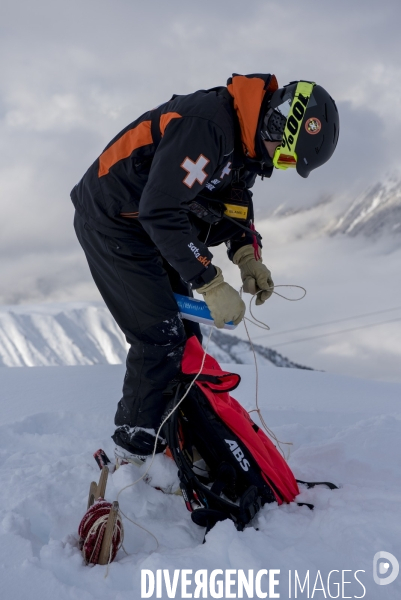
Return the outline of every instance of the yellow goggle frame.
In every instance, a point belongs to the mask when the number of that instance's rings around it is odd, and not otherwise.
[[[300,81],[297,85],[285,126],[283,134],[283,139],[281,145],[277,146],[272,159],[274,166],[279,169],[285,170],[289,168],[295,168],[297,163],[297,156],[295,149],[303,120],[315,83],[311,82]]]

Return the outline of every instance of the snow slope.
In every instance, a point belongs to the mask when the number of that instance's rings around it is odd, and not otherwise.
[[[1,472],[0,505],[0,594],[6,600],[110,600],[140,599],[140,575],[141,569],[189,569],[280,569],[280,598],[288,598],[288,571],[297,569],[302,582],[308,569],[312,580],[310,595],[298,592],[297,598],[325,598],[323,591],[311,591],[319,569],[325,586],[330,570],[347,570],[344,597],[362,597],[363,589],[352,576],[355,571],[366,589],[364,597],[370,600],[397,600],[401,592],[401,577],[386,587],[373,583],[372,564],[374,553],[385,550],[401,559],[401,505],[399,443],[401,432],[401,384],[360,380],[307,370],[261,368],[259,390],[261,407],[266,420],[281,440],[293,442],[290,464],[298,478],[313,480],[329,479],[343,486],[332,492],[324,488],[302,491],[299,500],[315,503],[315,511],[293,505],[264,507],[256,520],[257,530],[251,527],[238,534],[231,522],[220,523],[209,533],[206,544],[202,544],[203,531],[193,524],[180,497],[165,495],[142,482],[124,492],[119,499],[125,513],[157,536],[159,548],[147,533],[126,522],[125,554],[121,550],[106,579],[104,567],[84,567],[77,545],[77,526],[85,510],[89,483],[100,473],[91,455],[99,446],[112,453],[112,420],[124,372],[122,364],[84,367],[0,369],[0,466]],[[248,410],[254,407],[254,369],[248,365],[225,366],[242,374],[242,383],[234,394]],[[135,467],[125,466],[110,478],[106,498],[113,501],[120,489],[138,477]],[[332,573],[332,581],[338,581],[342,574]],[[331,588],[332,597],[336,597],[336,588]]]
[[[376,241],[381,238],[390,238],[394,247],[399,247],[400,242],[401,214],[401,179],[397,176],[392,176],[367,188],[355,198],[348,196],[340,198],[327,196],[308,206],[289,206],[285,203],[273,210],[269,218],[278,218],[278,225],[287,228],[286,221],[290,221],[295,218],[299,226],[297,232],[298,237],[310,237],[313,230],[313,236],[337,235],[341,234],[352,237],[362,236],[372,241]]]
[[[0,367],[83,365],[108,364],[119,364],[125,362],[128,346],[124,336],[103,302],[91,303],[87,302],[73,303],[50,303],[7,306],[0,307]],[[244,342],[234,335],[228,335],[214,328],[209,348],[218,361],[246,364],[254,363],[254,359],[248,342]],[[255,350],[262,365],[275,365],[280,367],[299,368],[307,368],[293,362],[277,352],[261,345],[255,345]],[[209,328],[204,328],[207,335]]]
[[[372,239],[376,239],[382,236],[393,236],[399,245],[400,239],[399,235],[401,226],[401,180],[389,180],[383,184],[380,182],[370,188],[353,202],[345,213],[339,217],[337,222],[330,227],[330,233],[334,235],[341,233],[355,237],[361,234]]]
[[[4,306],[0,308],[0,366],[44,366],[110,364],[118,364],[125,361],[127,348],[124,336],[103,303],[60,303],[13,306]]]

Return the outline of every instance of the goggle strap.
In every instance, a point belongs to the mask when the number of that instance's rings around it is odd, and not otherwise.
[[[284,129],[282,144],[276,148],[273,158],[273,164],[276,168],[284,170],[290,167],[295,167],[297,162],[297,157],[295,149],[305,114],[315,83],[311,82],[300,81],[297,85]]]

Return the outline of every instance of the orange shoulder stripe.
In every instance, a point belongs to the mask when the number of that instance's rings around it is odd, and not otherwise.
[[[162,114],[160,118],[160,127],[161,135],[164,136],[165,130],[167,126],[170,122],[172,119],[181,118],[181,114],[174,112],[170,112],[168,113]]]
[[[109,173],[110,168],[119,161],[130,156],[134,150],[145,145],[149,145],[153,143],[151,132],[151,120],[142,122],[134,128],[129,130],[124,134],[113,144],[103,152],[99,158],[99,163],[98,176],[99,178]]]

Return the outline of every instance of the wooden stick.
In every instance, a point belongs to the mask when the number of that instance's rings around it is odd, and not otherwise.
[[[99,497],[104,498],[105,494],[109,470],[107,466],[104,466],[102,469],[96,493],[95,500],[98,500]]]
[[[91,482],[90,487],[87,507],[87,511],[100,497],[104,499],[105,495],[107,482],[109,471],[108,467],[104,466],[102,469],[98,484],[95,482]]]
[[[114,501],[107,520],[105,531],[102,542],[101,549],[99,555],[98,564],[105,565],[109,563],[110,557],[110,550],[112,542],[114,530],[117,520],[119,505],[117,501]]]
[[[98,487],[98,485],[95,481],[91,482],[90,487],[88,499],[87,510],[94,504],[96,492]]]

